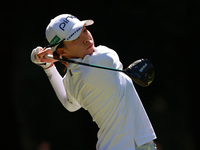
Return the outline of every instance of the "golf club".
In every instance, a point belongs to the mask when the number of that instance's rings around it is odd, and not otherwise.
[[[147,59],[141,59],[134,62],[128,66],[129,67],[123,70],[112,68],[90,64],[79,62],[73,60],[65,59],[57,59],[53,58],[53,55],[47,54],[45,57],[49,59],[52,59],[64,62],[73,63],[86,66],[103,69],[114,71],[124,72],[127,75],[136,83],[143,87],[145,87],[149,86],[152,82],[154,78],[155,75],[154,68],[151,62]]]

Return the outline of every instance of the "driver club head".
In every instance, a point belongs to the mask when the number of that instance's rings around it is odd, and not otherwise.
[[[138,60],[129,65],[128,68],[127,68],[124,70],[127,75],[135,82],[141,86],[146,87],[150,85],[153,81],[155,75],[154,68],[151,62],[147,59],[142,59]]]

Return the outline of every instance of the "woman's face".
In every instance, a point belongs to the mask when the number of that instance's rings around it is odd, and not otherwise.
[[[64,48],[58,48],[57,50],[58,54],[69,59],[72,58],[83,58],[87,55],[91,55],[94,51],[94,42],[93,38],[91,34],[86,28],[85,26],[84,26],[78,38],[72,41],[64,41]]]

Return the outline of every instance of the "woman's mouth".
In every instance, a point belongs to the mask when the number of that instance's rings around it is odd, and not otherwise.
[[[93,43],[92,43],[86,48],[89,49],[92,47],[93,47]]]

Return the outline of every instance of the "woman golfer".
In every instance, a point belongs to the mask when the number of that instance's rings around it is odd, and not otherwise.
[[[63,79],[58,72],[54,64],[55,60],[46,58],[45,55],[50,54],[54,55],[56,57],[71,59],[81,62],[119,69],[123,67],[116,52],[108,47],[100,46],[95,47],[93,38],[91,34],[87,29],[86,26],[94,24],[92,20],[81,21],[72,15],[64,14],[53,18],[46,29],[46,37],[50,44],[55,45],[51,48],[46,48],[38,47],[32,51],[31,60],[35,63],[43,67],[55,91],[58,98],[65,108],[70,111],[76,111],[82,107],[89,112],[93,119],[97,124],[99,128],[98,135],[98,140],[96,146],[96,150],[156,150],[156,147],[153,141],[156,137],[155,133],[143,106],[139,97],[130,78],[124,73],[89,67],[70,63],[65,65],[67,66],[67,71]]]

